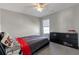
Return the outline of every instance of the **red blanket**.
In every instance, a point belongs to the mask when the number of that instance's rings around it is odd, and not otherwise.
[[[22,53],[24,54],[22,55],[31,55],[32,53],[31,49],[28,43],[22,38],[16,38],[16,39],[20,45]]]

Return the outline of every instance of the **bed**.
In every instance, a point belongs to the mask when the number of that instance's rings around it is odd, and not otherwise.
[[[32,36],[28,36],[19,38],[16,38],[19,43],[21,46],[21,51],[19,52],[23,51],[25,52],[23,52],[24,54],[25,55],[29,55],[33,54],[40,49],[48,45],[49,43],[48,36],[43,35],[45,36],[33,35]],[[24,43],[25,43],[25,44],[24,45]]]

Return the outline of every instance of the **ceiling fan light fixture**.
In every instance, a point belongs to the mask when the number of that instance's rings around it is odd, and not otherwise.
[[[44,8],[45,8],[47,4],[45,3],[35,3],[34,6],[37,11],[42,12]]]

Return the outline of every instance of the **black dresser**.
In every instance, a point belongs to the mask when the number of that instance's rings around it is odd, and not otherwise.
[[[53,42],[67,46],[78,49],[78,34],[76,33],[64,33],[54,32],[50,32],[50,41]]]

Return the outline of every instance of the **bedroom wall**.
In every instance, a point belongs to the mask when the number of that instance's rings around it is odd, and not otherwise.
[[[50,32],[68,32],[68,30],[73,29],[75,29],[78,33],[79,31],[79,4],[78,6],[74,6],[70,8],[65,9],[54,13],[50,15],[44,17],[41,19],[50,19]]]
[[[36,35],[40,34],[40,28],[39,30],[40,26],[39,23],[40,23],[38,18],[31,16],[19,13],[6,10],[2,9],[1,10],[1,30],[5,32],[7,32],[13,37],[21,37],[31,35]]]

